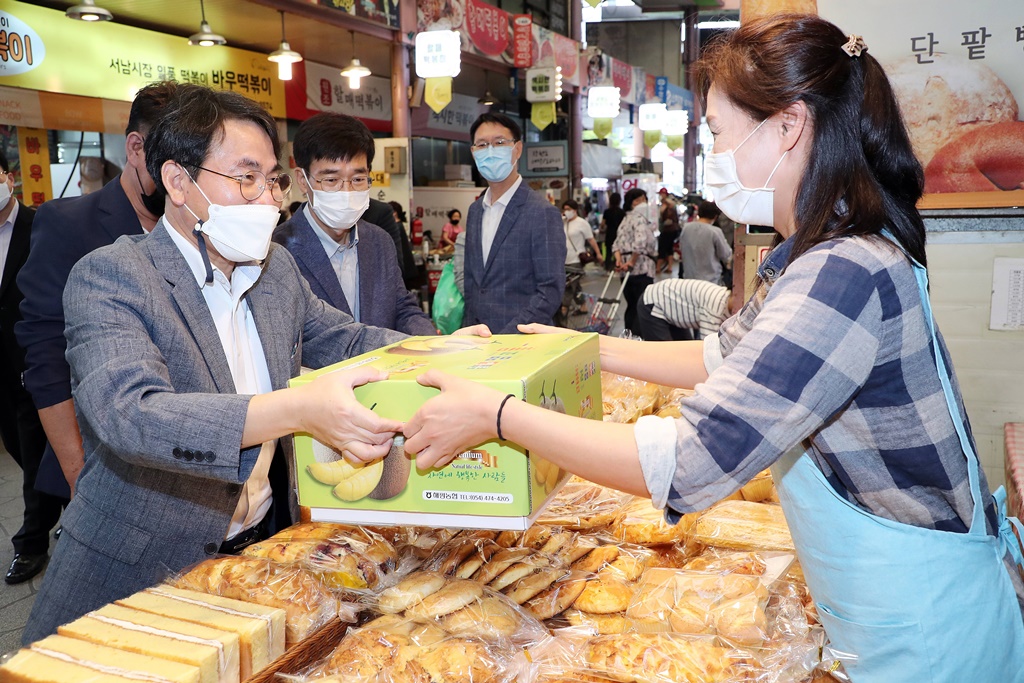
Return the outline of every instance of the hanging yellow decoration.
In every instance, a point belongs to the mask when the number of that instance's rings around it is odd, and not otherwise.
[[[644,132],[644,143],[647,147],[652,148],[656,146],[661,140],[661,130],[649,130]]]
[[[673,151],[683,146],[684,135],[666,135],[666,143],[669,149]]]
[[[589,5],[593,8],[595,8],[599,5],[600,5],[603,0],[586,0]]]
[[[532,104],[531,115],[531,121],[538,130],[543,130],[556,120],[556,106],[555,102],[536,102]]]
[[[452,77],[433,77],[425,79],[425,86],[424,99],[430,108],[436,113],[440,113],[452,100]]]
[[[596,136],[600,139],[606,138],[612,131],[613,118],[595,118],[593,121],[593,130]]]

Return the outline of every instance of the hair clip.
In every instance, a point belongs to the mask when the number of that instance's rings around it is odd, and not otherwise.
[[[855,34],[850,34],[848,41],[840,47],[849,57],[859,57],[863,51],[867,50],[868,48],[862,37]]]

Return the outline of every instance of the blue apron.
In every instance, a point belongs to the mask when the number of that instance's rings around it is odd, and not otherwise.
[[[1001,532],[997,538],[986,534],[985,511],[979,480],[979,463],[960,416],[934,328],[924,267],[913,263],[947,404],[968,462],[969,481],[974,509],[968,533],[943,532],[899,523],[870,514],[838,494],[806,452],[796,448],[773,465],[772,472],[809,589],[832,646],[853,683],[967,683],[1008,683],[1024,681],[1024,620],[1003,558],[1008,551],[1022,564],[1021,549],[1011,528],[1018,520],[1005,517],[1005,493],[995,493]]]

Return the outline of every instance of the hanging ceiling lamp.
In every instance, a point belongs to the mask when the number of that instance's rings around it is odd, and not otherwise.
[[[95,6],[95,0],[82,0],[81,4],[76,5],[67,9],[65,13],[66,17],[71,19],[92,22],[109,21],[113,20],[113,16],[110,11],[104,8]]]
[[[477,100],[477,103],[486,106],[492,106],[498,103],[497,98],[488,90],[486,90],[484,96]]]
[[[353,57],[349,65],[340,72],[340,75],[348,79],[350,89],[360,89],[360,79],[370,76],[372,72],[360,63],[359,59],[355,58],[355,44],[354,31],[350,31],[352,38],[352,51]]]
[[[304,59],[301,54],[295,51],[291,50],[290,46],[286,39],[285,28],[285,21],[284,12],[280,11],[281,18],[282,38],[279,48],[273,52],[268,56],[268,60],[278,64],[278,79],[287,81],[292,79],[292,64],[300,62]]]
[[[224,45],[227,41],[222,35],[212,32],[210,26],[205,17],[205,9],[203,0],[200,0],[202,18],[199,32],[192,35],[188,38],[189,45],[206,47]]]

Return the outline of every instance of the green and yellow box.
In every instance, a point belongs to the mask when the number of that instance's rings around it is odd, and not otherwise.
[[[299,503],[311,509],[312,520],[365,524],[392,524],[522,530],[529,526],[569,474],[509,441],[491,440],[461,454],[446,466],[419,471],[412,456],[405,455],[400,438],[385,459],[357,468],[348,464],[340,454],[302,432],[294,435]],[[302,385],[333,371],[368,365],[387,372],[388,379],[356,388],[355,394],[359,401],[385,418],[407,421],[426,400],[438,394],[438,390],[419,385],[415,378],[429,369],[437,369],[481,383],[540,407],[584,418],[602,420],[598,335],[594,334],[547,334],[543,335],[496,335],[490,338],[466,337],[415,337],[292,379],[290,386]],[[457,426],[459,415],[451,415],[452,424]]]

